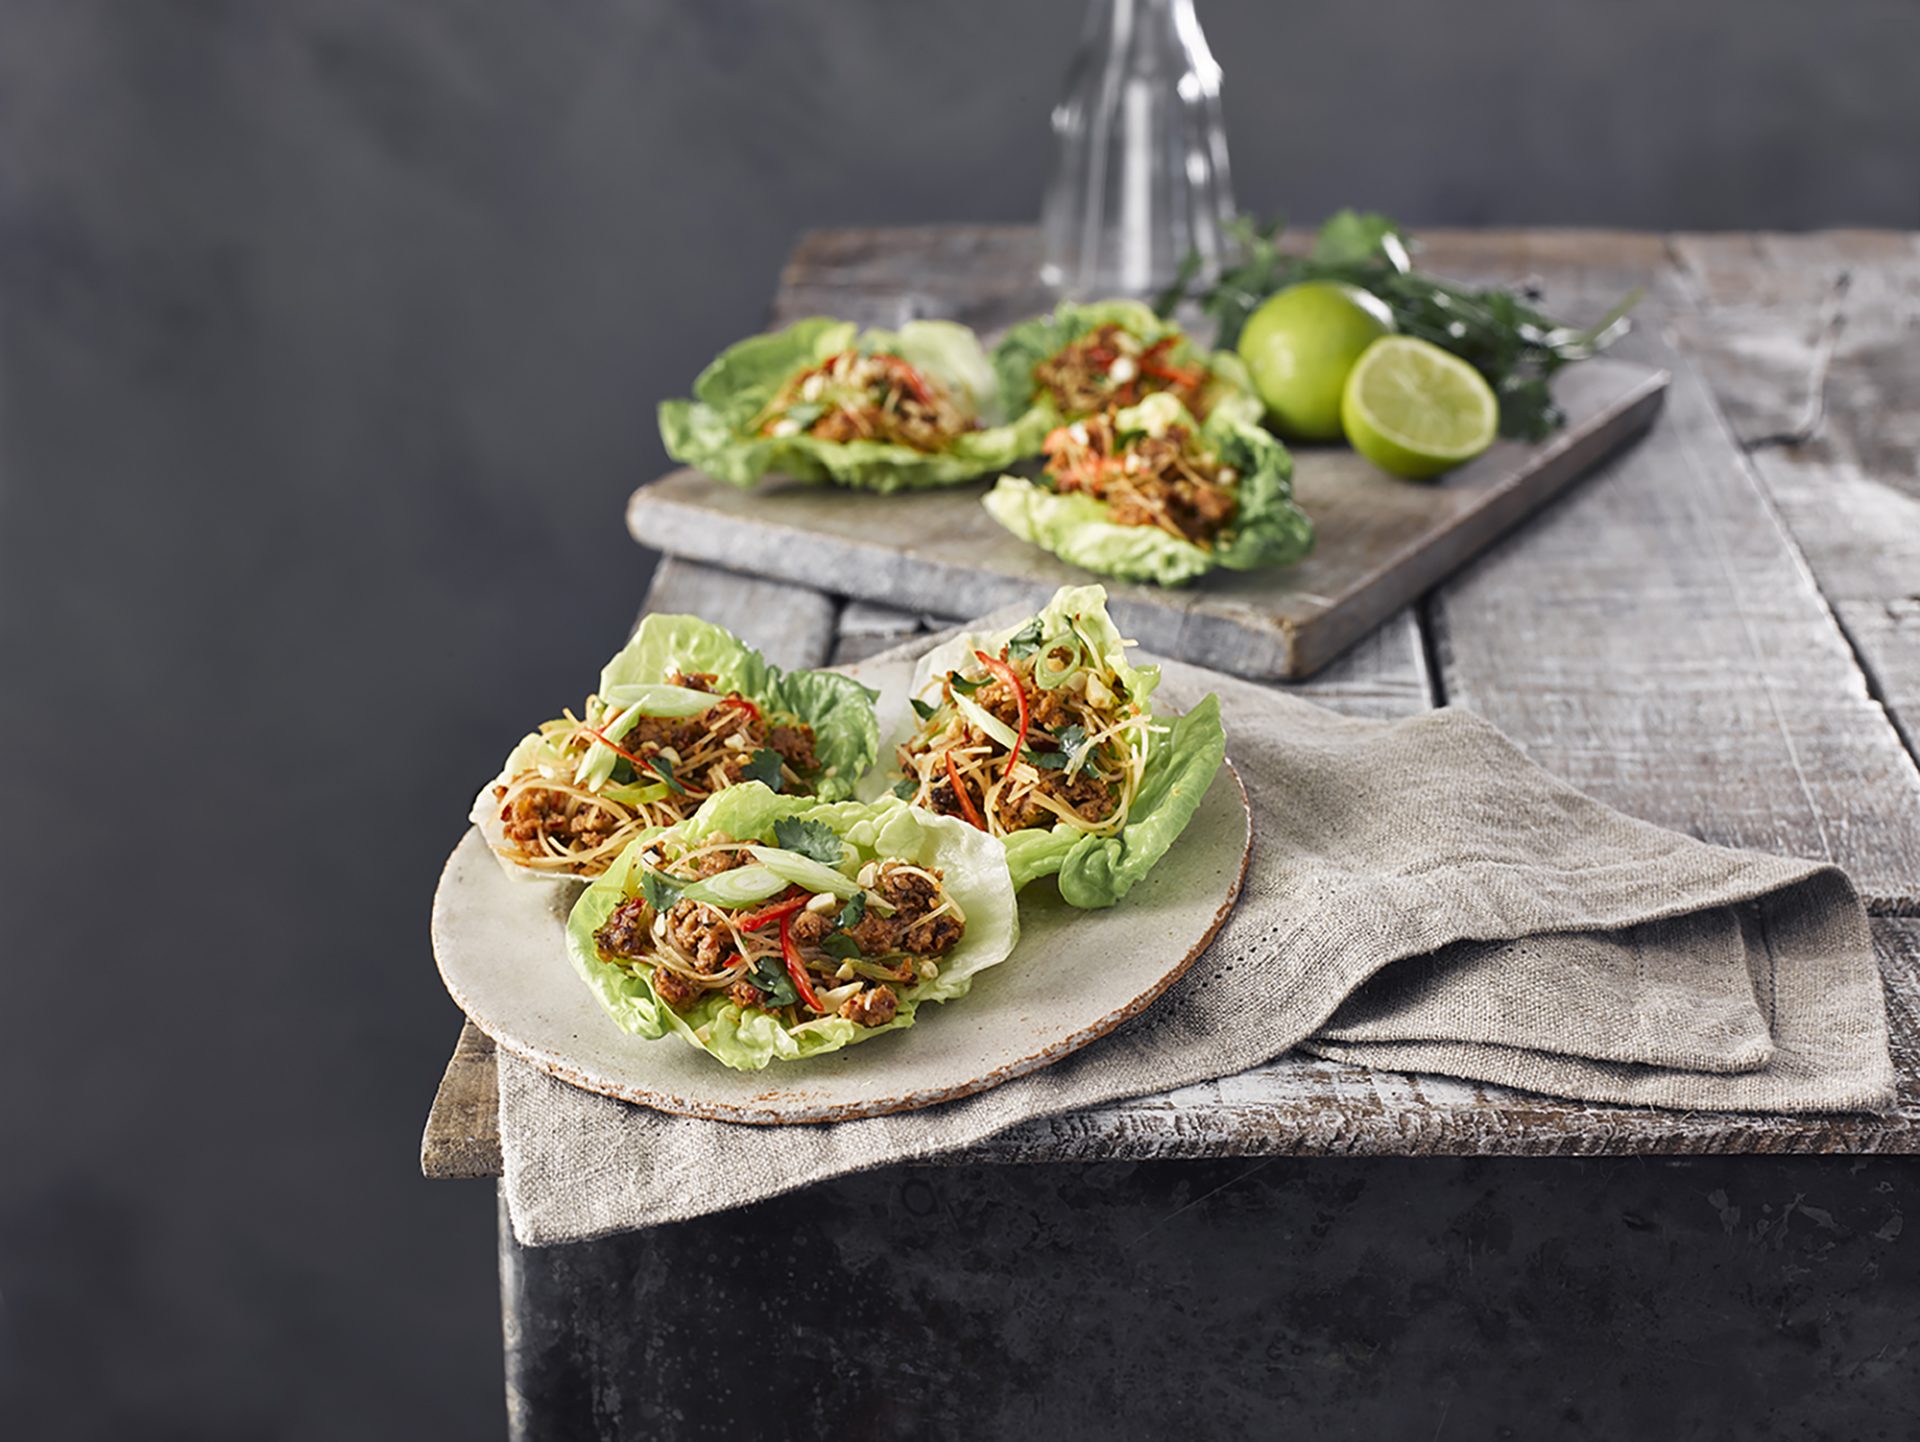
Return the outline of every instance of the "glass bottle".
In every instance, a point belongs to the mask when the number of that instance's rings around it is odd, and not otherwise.
[[[1072,299],[1149,295],[1170,283],[1188,252],[1198,252],[1203,280],[1217,273],[1227,242],[1224,228],[1234,211],[1220,96],[1221,70],[1211,54],[1190,0],[1091,0],[1078,51],[1067,73],[1064,94],[1052,113],[1057,162],[1043,202],[1043,282]]]

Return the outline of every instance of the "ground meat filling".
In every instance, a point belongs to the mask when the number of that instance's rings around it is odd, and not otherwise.
[[[1159,435],[1119,436],[1109,414],[1056,429],[1045,441],[1046,475],[1059,494],[1083,493],[1108,504],[1110,519],[1117,524],[1155,527],[1208,550],[1233,523],[1238,511],[1237,474],[1206,449],[1186,427],[1173,425]]]
[[[939,729],[924,731],[899,749],[898,760],[910,777],[924,776],[923,789],[914,792],[915,803],[943,815],[957,817],[999,834],[1036,827],[1049,828],[1064,819],[1054,805],[1065,809],[1092,829],[1112,823],[1122,795],[1115,784],[1083,761],[1070,773],[1065,765],[1028,765],[1014,783],[997,787],[990,807],[980,771],[961,775],[962,793],[942,763],[922,770],[924,758],[941,754],[987,756],[986,773],[997,778],[1005,768],[1006,746],[957,712]],[[992,672],[968,693],[972,702],[1016,733],[1021,727],[1021,696],[1027,705],[1027,729],[1022,749],[1028,758],[1060,753],[1062,736],[1098,729],[1100,723],[1073,709],[1075,695],[1065,687],[1043,687],[1033,683],[1031,658],[1006,662],[1019,682],[1019,694],[1004,675]],[[1065,665],[1071,658],[1068,652],[1055,648],[1053,662]]]
[[[1164,391],[1174,394],[1196,419],[1205,420],[1206,410],[1203,392],[1209,374],[1203,366],[1180,366],[1171,357],[1179,337],[1169,336],[1147,345],[1117,323],[1106,323],[1067,345],[1034,368],[1035,398],[1047,393],[1063,417],[1087,417],[1112,409],[1134,406],[1148,394]]]
[[[504,836],[524,851],[536,855],[545,851],[541,839],[550,837],[565,844],[568,850],[588,850],[606,843],[623,822],[622,814],[606,807],[576,802],[565,793],[539,787],[524,788],[510,795],[507,786],[496,786],[494,795],[503,801],[500,817]]]
[[[816,992],[841,991],[851,982],[862,983],[858,991],[833,998],[836,1013],[866,1027],[885,1025],[898,1015],[900,987],[937,974],[938,962],[963,938],[966,924],[944,892],[940,872],[886,860],[861,873],[866,905],[859,921],[842,931],[842,901],[803,905],[785,915],[788,935]],[[767,922],[751,933],[735,931],[746,912],[727,912],[680,897],[663,914],[638,895],[619,904],[593,934],[603,962],[642,962],[657,998],[679,1011],[719,989],[738,1007],[774,1010],[772,994],[757,984],[747,962],[760,944],[758,966],[771,961],[778,975],[787,965],[774,941],[779,929]],[[725,836],[713,836],[702,853],[666,868],[675,879],[690,882],[750,863],[751,857]],[[887,980],[859,977],[845,951],[828,951],[826,943],[837,934],[852,941],[860,961],[882,968]],[[688,976],[661,961],[662,946],[670,946],[698,976]],[[766,905],[798,904],[807,894],[794,887]],[[797,1022],[812,1014],[806,1007],[785,1002]]]
[[[807,434],[832,442],[872,441],[900,445],[922,452],[943,451],[960,433],[979,428],[979,420],[964,413],[944,385],[897,356],[848,350],[789,379],[763,413],[756,428],[763,436],[782,437]]]
[[[849,934],[865,956],[876,957],[899,951],[920,959],[946,955],[961,938],[965,927],[950,910],[940,911],[943,901],[938,886],[918,870],[889,862],[880,869],[874,890],[893,909],[890,915],[871,905]]]
[[[641,717],[614,743],[620,751],[610,780],[620,786],[657,786],[671,778],[665,794],[649,802],[629,804],[544,784],[532,771],[494,789],[504,838],[525,858],[551,862],[555,856],[585,855],[613,841],[622,831],[681,821],[711,794],[746,780],[750,770],[764,776],[774,757],[780,766],[781,791],[800,793],[812,791],[821,770],[813,727],[788,716],[769,716],[739,692],[728,692],[704,714],[687,718]],[[666,683],[709,693],[718,691],[716,675],[669,672]],[[593,728],[576,722],[573,744],[582,755],[596,740]]]
[[[884,1026],[896,1018],[899,1003],[894,992],[886,986],[873,986],[842,1002],[838,1015],[866,1027]]]

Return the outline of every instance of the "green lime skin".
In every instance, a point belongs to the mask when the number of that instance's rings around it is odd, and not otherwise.
[[[1392,315],[1385,303],[1365,290],[1341,282],[1311,281],[1291,286],[1268,298],[1248,319],[1238,341],[1238,350],[1268,411],[1271,427],[1290,439],[1321,442],[1342,440],[1341,400],[1348,373],[1372,341],[1395,330]]]
[[[1355,450],[1389,474],[1408,480],[1428,480],[1463,464],[1484,452],[1497,439],[1499,419],[1498,399],[1482,375],[1465,361],[1422,339],[1395,335],[1374,343],[1352,370],[1342,395],[1342,414],[1346,437]]]

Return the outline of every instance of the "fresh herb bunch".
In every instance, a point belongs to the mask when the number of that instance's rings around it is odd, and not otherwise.
[[[1328,280],[1348,283],[1369,291],[1388,305],[1400,333],[1427,340],[1467,361],[1483,374],[1499,398],[1501,434],[1533,441],[1542,440],[1565,421],[1550,393],[1549,379],[1561,366],[1597,355],[1628,330],[1627,313],[1642,296],[1638,289],[1628,295],[1592,328],[1577,331],[1536,310],[1539,288],[1476,290],[1413,270],[1406,233],[1384,215],[1346,210],[1325,222],[1306,256],[1280,250],[1281,220],[1260,224],[1241,216],[1231,229],[1244,258],[1196,296],[1192,285],[1201,261],[1196,253],[1188,255],[1175,282],[1155,302],[1163,318],[1191,297],[1218,323],[1216,346],[1233,348],[1249,315],[1271,294],[1303,281]]]

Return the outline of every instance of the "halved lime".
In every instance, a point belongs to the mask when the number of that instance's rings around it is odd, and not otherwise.
[[[1340,403],[1345,434],[1354,448],[1388,473],[1407,479],[1428,479],[1478,456],[1498,435],[1498,402],[1493,390],[1473,366],[1426,340],[1390,335],[1372,342],[1348,376]]]

